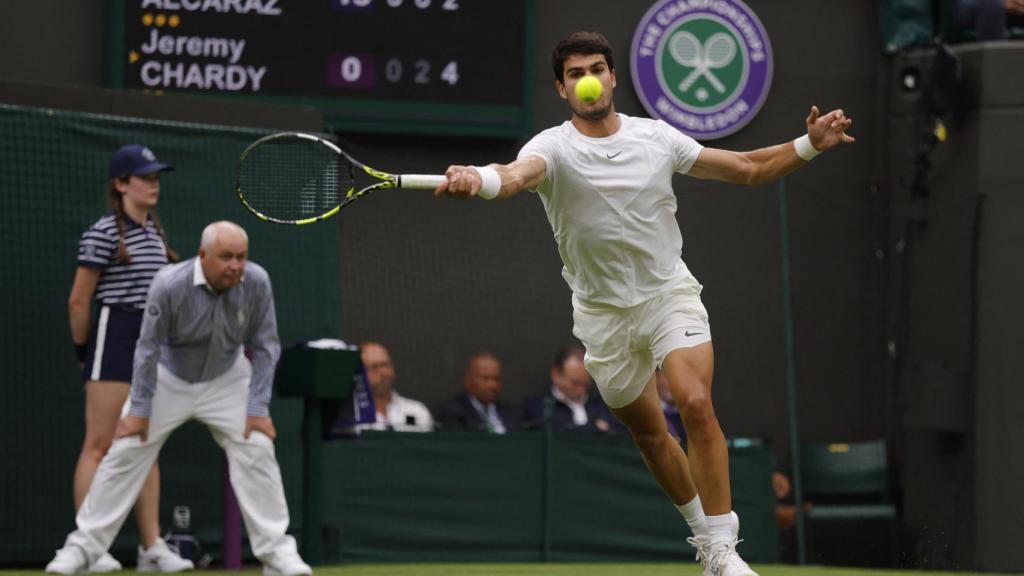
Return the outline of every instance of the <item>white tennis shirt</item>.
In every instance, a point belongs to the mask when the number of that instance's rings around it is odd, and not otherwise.
[[[564,266],[562,275],[575,295],[584,301],[629,307],[650,299],[675,286],[691,274],[681,258],[682,236],[675,217],[677,202],[671,185],[672,174],[689,172],[703,148],[699,143],[660,120],[636,118],[620,114],[621,127],[614,135],[593,139],[580,133],[570,121],[539,133],[522,148],[518,155],[520,159],[533,155],[544,158],[547,166],[545,179],[537,188],[553,231]]]

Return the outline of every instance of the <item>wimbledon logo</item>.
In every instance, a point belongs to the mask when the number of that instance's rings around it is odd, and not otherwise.
[[[642,103],[652,117],[663,119],[696,139],[710,140],[734,133],[755,117],[766,97],[771,83],[772,69],[771,50],[766,31],[754,12],[740,0],[661,0],[649,9],[636,28],[631,49],[631,65],[633,84]]]

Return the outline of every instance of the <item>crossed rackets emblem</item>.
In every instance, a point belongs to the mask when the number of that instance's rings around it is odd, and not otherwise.
[[[703,45],[693,33],[686,31],[679,31],[670,38],[668,46],[672,58],[679,64],[685,67],[694,69],[679,83],[678,89],[685,94],[701,76],[705,78],[720,94],[725,92],[726,88],[712,70],[722,68],[730,64],[736,56],[737,47],[735,42],[731,36],[723,32],[712,34]],[[699,90],[697,95],[700,100],[706,99],[706,92],[702,95]]]

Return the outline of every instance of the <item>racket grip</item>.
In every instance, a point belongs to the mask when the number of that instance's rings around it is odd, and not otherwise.
[[[433,189],[448,179],[443,175],[404,174],[399,176],[399,188],[429,189]]]

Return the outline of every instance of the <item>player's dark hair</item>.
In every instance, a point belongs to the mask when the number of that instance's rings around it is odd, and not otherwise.
[[[118,251],[118,260],[123,264],[128,264],[131,259],[124,240],[125,230],[125,217],[123,203],[123,194],[118,191],[115,184],[115,179],[125,183],[130,180],[131,176],[110,179],[108,186],[108,195],[112,208],[115,213],[115,221],[117,226],[119,238]],[[149,214],[153,218],[154,225],[163,242],[168,261],[174,263],[179,261],[179,256],[168,244],[164,230],[155,211],[150,209]]]
[[[573,344],[565,347],[559,350],[556,354],[553,361],[553,368],[563,372],[565,364],[570,358],[579,358],[582,363],[585,355],[585,349],[581,345]]]
[[[590,32],[580,31],[571,33],[560,41],[553,50],[551,59],[552,67],[556,80],[564,83],[564,62],[572,55],[578,54],[582,55],[603,54],[610,70],[614,70],[614,66],[612,50],[606,38],[600,32]]]

